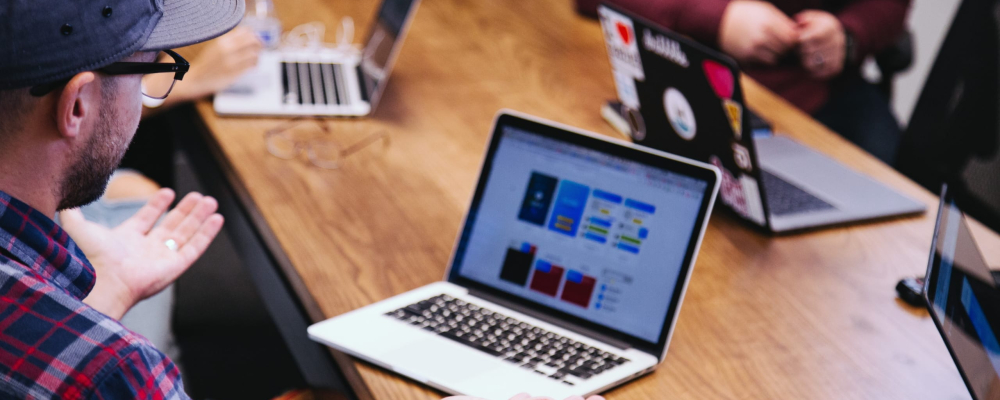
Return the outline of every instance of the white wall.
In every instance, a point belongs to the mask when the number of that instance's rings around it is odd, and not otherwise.
[[[893,97],[893,109],[900,122],[905,126],[908,122],[921,92],[925,81],[961,0],[913,0],[908,23],[909,29],[914,36],[915,56],[914,62],[910,69],[896,76]]]

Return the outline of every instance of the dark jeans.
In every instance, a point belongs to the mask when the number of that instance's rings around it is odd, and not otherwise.
[[[835,89],[827,103],[813,115],[815,119],[889,165],[894,165],[901,136],[901,129],[890,108],[888,101],[875,85],[865,81],[859,76],[840,77],[834,85]]]

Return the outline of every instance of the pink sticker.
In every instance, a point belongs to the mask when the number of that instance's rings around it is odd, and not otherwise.
[[[733,73],[729,68],[713,60],[704,60],[702,66],[708,80],[713,89],[718,96],[723,99],[731,99],[733,95],[735,85]]]

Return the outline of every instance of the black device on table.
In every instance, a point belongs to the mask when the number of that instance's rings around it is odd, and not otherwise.
[[[901,279],[896,286],[896,290],[899,298],[908,304],[917,307],[925,307],[926,303],[923,296],[923,290],[925,277],[921,276],[919,277],[910,277]],[[1000,283],[1000,271],[991,269],[990,273],[995,282]]]

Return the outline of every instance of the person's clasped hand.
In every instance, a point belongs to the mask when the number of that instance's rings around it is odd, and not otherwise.
[[[231,31],[207,43],[195,59],[191,60],[189,70],[182,81],[177,82],[167,101],[173,103],[192,101],[214,94],[230,86],[248,71],[256,66],[263,46],[255,32],[243,26],[238,26]],[[152,74],[144,77],[143,84],[154,92],[160,92],[172,83],[173,76],[169,74]]]
[[[231,31],[207,43],[205,47],[191,63],[190,70],[182,82],[191,89],[191,98],[198,98],[216,93],[228,87],[249,70],[257,65],[258,59],[263,45],[255,32],[245,26],[239,26]]]
[[[65,210],[60,215],[62,227],[75,241],[95,269],[97,281],[84,303],[113,318],[120,319],[134,304],[159,292],[179,277],[206,249],[223,226],[223,217],[215,212],[218,205],[215,199],[195,193],[189,194],[157,224],[174,199],[174,192],[169,189],[161,189],[133,216],[113,229],[86,220],[79,209]]]
[[[839,19],[829,12],[818,10],[805,10],[795,16],[799,38],[799,52],[802,66],[815,78],[826,79],[839,75],[843,71],[846,54],[846,33]]]
[[[727,5],[722,18],[719,35],[719,45],[723,51],[742,63],[774,65],[789,51],[799,44],[799,33],[796,22],[772,4],[764,1],[754,0],[734,0]]]
[[[510,400],[556,400],[549,397],[534,397],[527,393],[521,393],[511,398]],[[606,400],[601,396],[596,395],[585,398],[581,396],[572,396],[564,400]],[[444,400],[487,400],[479,398],[466,396],[454,396],[443,399]]]

